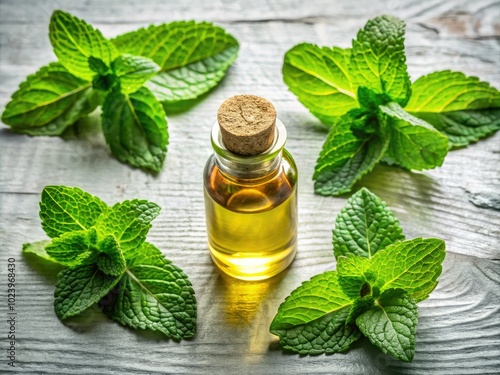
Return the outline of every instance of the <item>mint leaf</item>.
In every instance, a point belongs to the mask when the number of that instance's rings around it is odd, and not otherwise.
[[[359,339],[359,331],[353,325],[346,325],[346,319],[353,301],[343,292],[339,284],[337,271],[329,271],[316,276],[305,282],[291,293],[280,306],[277,313],[270,326],[270,332],[280,337],[280,341],[283,347],[301,354],[315,354],[341,352],[347,350],[351,344]]]
[[[27,243],[23,244],[23,248],[22,249],[23,253],[28,253],[33,254],[43,259],[54,263],[58,263],[57,261],[48,254],[47,253],[45,249],[47,245],[51,243],[51,241],[49,240],[41,240],[43,241],[39,241],[31,243]]]
[[[45,250],[49,256],[50,256],[62,265],[72,267],[85,264],[90,264],[95,262],[97,254],[93,250],[90,245],[88,233],[85,229],[80,231],[68,232],[63,234],[59,237],[53,239],[52,243],[46,246]]]
[[[369,338],[371,342],[383,352],[395,358],[405,362],[411,362],[414,358],[416,329],[418,320],[418,311],[416,303],[404,290],[398,289],[390,289],[383,293],[377,302],[375,306],[359,316],[356,321],[359,328],[363,334]]]
[[[437,279],[442,271],[442,263],[445,257],[445,244],[443,240],[433,238],[427,239],[416,238],[416,239],[395,243],[386,247],[384,250],[377,253],[371,258],[371,264],[369,270],[374,275],[376,282],[374,286],[378,287],[381,292],[389,289],[398,288],[406,290],[417,302],[425,300],[438,284]]]
[[[108,73],[110,69],[110,67],[99,58],[92,56],[91,55],[88,59],[89,68],[96,73],[100,75],[104,75]]]
[[[349,254],[347,257],[343,256],[337,258],[337,268],[339,284],[346,295],[353,299],[357,299],[363,297],[368,292],[364,290],[370,286],[366,284],[373,278],[368,273],[370,263],[368,259],[366,258]]]
[[[283,348],[302,355],[317,355],[325,353],[329,354],[334,353],[343,352],[347,350],[361,337],[361,333],[354,324],[346,324],[349,308],[345,307],[333,313],[327,314],[313,321],[287,329],[278,329],[271,332],[279,337],[280,343]]]
[[[410,100],[406,106],[405,110],[433,125],[438,130],[448,137],[452,147],[460,147],[476,141],[500,129],[500,92],[486,82],[482,82],[476,77],[469,77],[462,73],[445,70],[446,71],[435,72],[419,78],[412,84],[412,94]]]
[[[106,93],[111,90],[116,89],[119,87],[119,80],[114,74],[110,73],[111,74],[100,75],[96,75],[92,81],[92,87],[96,90]]]
[[[357,137],[350,128],[352,119],[349,113],[343,117],[331,128],[322,150],[316,164],[315,171],[313,178],[315,181],[315,192],[322,195],[337,195],[351,191],[352,187],[362,176],[371,171],[387,149],[389,142],[388,138],[379,134],[363,135],[361,139]]]
[[[99,249],[101,252],[98,256],[96,262],[98,268],[106,274],[116,276],[122,275],[125,270],[126,266],[126,261],[123,254],[121,249],[116,239],[113,235],[109,235],[104,238],[99,245]]]
[[[72,188],[64,186],[46,186],[42,192],[40,204],[40,217],[42,221],[42,227],[49,237],[54,238],[68,232],[83,230],[91,228],[96,223],[99,216],[107,210],[107,205],[98,198],[77,188]]]
[[[97,105],[97,101],[93,97],[90,83],[74,76],[70,73],[59,63],[51,63],[39,69],[35,74],[27,77],[26,81],[20,84],[20,88],[12,95],[12,99],[7,105],[2,115],[2,121],[17,132],[33,135],[59,135],[69,126],[85,115],[93,111]]]
[[[107,97],[103,105],[102,120],[102,127],[105,138],[110,147],[113,154],[120,160],[135,166],[155,171],[161,170],[166,154],[166,147],[168,143],[167,123],[165,119],[165,113],[161,105],[147,88],[143,87],[128,95],[113,90]]]
[[[407,71],[404,47],[404,31],[405,25],[403,21],[395,17],[384,15],[368,21],[364,28],[358,32],[357,38],[353,40],[352,55],[350,60],[349,73],[355,87],[364,86],[380,94],[385,93],[395,102],[404,106],[410,97],[410,81]]]
[[[127,54],[123,54],[115,60],[111,65],[113,71],[119,79],[121,92],[127,94],[134,92],[141,88],[144,84],[160,70],[160,67],[150,59],[138,56],[135,56]]]
[[[56,285],[54,306],[57,316],[62,320],[77,315],[96,303],[112,289],[121,278],[107,275],[98,269],[96,265],[91,265],[84,265],[73,268],[69,268],[62,271],[58,274],[58,281]]]
[[[298,97],[299,101],[324,123],[328,125],[334,124],[338,117],[343,115],[351,109],[358,107],[356,99],[356,92],[351,82],[349,71],[349,65],[350,49],[319,47],[313,44],[303,43],[294,47],[285,54],[283,69],[283,78],[289,89]]]
[[[387,103],[389,104],[380,106],[381,115],[387,126],[390,132],[390,142],[388,150],[388,156],[393,159],[396,163],[408,169],[420,170],[433,168],[441,166],[448,151],[448,138],[442,134],[426,122],[407,113],[397,103]]]
[[[439,131],[448,137],[451,147],[461,147],[466,146],[470,143],[475,142],[495,132],[500,129],[500,109],[493,108],[490,109],[454,111],[437,113],[425,112],[414,113],[414,115],[431,124]]]
[[[380,161],[382,163],[389,166],[398,166],[402,168],[404,168],[397,163],[386,154],[387,155],[384,155]]]
[[[116,204],[100,217],[96,227],[98,235],[104,239],[111,235],[117,240],[120,248],[125,258],[130,259],[136,256],[136,252],[144,242],[151,226],[150,222],[159,215],[160,207],[154,203],[143,200],[138,200],[134,200],[121,202]],[[106,249],[109,245],[114,252],[115,245],[112,240],[108,238],[103,245]],[[107,254],[109,252],[101,248]]]
[[[345,205],[341,210],[335,221],[335,227],[333,231],[333,244],[335,257],[337,258],[342,255],[354,254],[363,257],[370,258],[380,250],[393,243],[405,238],[399,223],[394,214],[390,211],[382,200],[365,188],[362,188],[348,199]]]
[[[500,92],[486,82],[482,82],[476,77],[469,77],[460,72],[444,71],[438,71],[422,77],[415,81],[412,87],[412,95],[405,109],[414,115],[428,122],[448,137],[452,147],[460,147],[476,141],[500,129]]]
[[[208,22],[181,21],[158,25],[154,25],[118,36],[112,40],[120,52],[147,57],[151,59],[160,66],[161,72],[150,80],[147,85],[158,99],[168,105],[174,102],[180,109],[192,100],[199,97],[217,85],[224,76],[227,70],[237,57],[239,46],[235,38],[223,29]]]
[[[119,323],[132,328],[153,330],[162,332],[168,337],[178,340],[191,337],[196,333],[196,301],[191,284],[183,271],[164,258],[160,251],[154,246],[148,243],[144,243],[137,257],[131,261],[116,290],[100,302],[100,306],[106,315]]]
[[[214,56],[230,47],[237,45],[237,41],[223,29],[208,22],[182,21],[170,22],[172,23],[151,26],[117,36],[112,41],[121,53],[127,53],[150,58],[161,67],[162,71],[167,71]]]
[[[346,318],[346,324],[355,324],[358,317],[369,309],[375,304],[375,299],[372,295],[368,295],[361,298],[358,298],[354,300],[352,305]]]
[[[476,77],[469,77],[459,72],[454,72],[447,70],[432,73],[421,77],[414,82],[412,86],[412,94],[410,99],[405,108],[405,110],[417,116],[420,113],[437,113],[467,110],[473,110],[491,108],[500,108],[500,92],[486,82],[482,82]]]
[[[60,10],[56,10],[52,15],[49,27],[49,37],[55,53],[58,58],[60,63],[72,74],[88,81],[95,75],[89,64],[89,57],[99,58],[106,66],[110,66],[111,62],[118,56],[118,52],[113,44],[105,38],[100,31],[94,28],[82,20]]]
[[[339,280],[343,277],[347,276],[356,277],[363,277],[368,270],[370,265],[370,262],[368,258],[351,254],[347,254],[346,256],[342,256],[338,257],[337,262],[337,271],[339,275]],[[359,298],[359,295],[355,296]]]
[[[270,329],[272,333],[279,330],[286,330],[296,326],[308,323],[326,315],[350,306],[352,301],[342,290],[339,284],[337,271],[328,271],[319,275],[317,275],[305,282],[291,293],[280,306],[276,315],[271,324]]]
[[[215,55],[179,68],[164,72],[160,72],[149,80],[146,85],[160,102],[165,103],[167,111],[171,111],[174,107],[176,111],[182,111],[188,108],[205,94],[219,84],[224,77],[228,69],[237,58],[239,48],[237,44]]]
[[[368,88],[363,86],[358,87],[357,96],[361,107],[366,109],[371,113],[376,114],[380,105],[386,104],[392,101],[388,95],[384,93],[380,94],[375,92]]]
[[[65,233],[55,239],[45,247],[47,255],[54,261],[62,265],[72,267],[83,265],[96,263],[99,269],[108,275],[118,276],[124,272],[126,265],[125,259],[117,241],[111,234],[107,236],[96,246],[94,238],[97,233],[93,227],[88,231],[78,231]]]

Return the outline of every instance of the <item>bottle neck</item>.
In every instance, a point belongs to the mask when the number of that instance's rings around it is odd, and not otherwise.
[[[234,153],[228,150],[223,143],[219,125],[217,121],[214,123],[211,134],[211,138],[212,146],[215,152],[215,159],[218,166],[222,172],[232,177],[243,179],[250,179],[262,177],[268,175],[277,170],[281,162],[282,153],[287,137],[286,129],[283,123],[278,119],[276,119],[275,135],[273,143],[267,150],[260,154],[251,156],[245,156]]]

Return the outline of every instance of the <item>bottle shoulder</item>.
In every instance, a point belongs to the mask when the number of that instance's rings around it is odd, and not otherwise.
[[[296,193],[298,174],[294,160],[285,149],[277,168],[267,175],[255,178],[239,178],[229,175],[222,170],[218,164],[216,158],[212,155],[208,160],[204,172],[204,182],[205,192],[209,198],[213,200],[220,205],[230,210],[242,212],[258,212],[271,209],[279,205]]]

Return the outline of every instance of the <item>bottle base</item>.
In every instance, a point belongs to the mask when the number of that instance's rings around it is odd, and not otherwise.
[[[281,251],[277,254],[268,256],[254,256],[250,257],[239,254],[234,254],[228,255],[216,250],[209,244],[210,254],[215,265],[223,272],[234,278],[247,281],[255,281],[267,279],[276,275],[284,270],[291,264],[295,257],[296,253],[296,246],[291,246],[285,250]]]

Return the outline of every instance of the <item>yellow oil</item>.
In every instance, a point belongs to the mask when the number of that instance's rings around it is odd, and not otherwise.
[[[271,277],[284,269],[292,262],[296,251],[297,229],[297,195],[296,184],[297,176],[294,167],[286,162],[270,175],[253,180],[232,178],[224,174],[215,163],[209,164],[205,182],[205,199],[208,241],[212,259],[221,270],[234,277],[246,280],[259,280]]]

